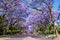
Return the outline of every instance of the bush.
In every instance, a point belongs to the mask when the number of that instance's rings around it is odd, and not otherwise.
[[[54,34],[54,30],[52,28],[50,31],[48,26],[45,31],[46,34]],[[56,26],[57,28],[58,33],[60,34],[60,26]]]
[[[57,30],[60,35],[60,26],[57,26]]]
[[[45,30],[45,34],[53,34],[55,32],[52,30]]]
[[[6,30],[7,35],[8,34],[12,34],[10,33],[14,34],[18,33],[22,34],[21,30],[8,30],[10,29]]]
[[[52,29],[49,28],[51,27],[47,27],[45,30],[45,34],[54,34],[54,30]]]

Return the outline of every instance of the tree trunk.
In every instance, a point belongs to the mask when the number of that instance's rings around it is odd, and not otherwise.
[[[50,23],[51,27],[53,27],[54,32],[56,35],[57,38],[58,36],[58,32],[56,26],[54,26],[54,20],[53,16],[52,9],[53,8],[49,7],[50,15]]]
[[[56,33],[56,38],[57,36],[58,38],[59,34],[56,27],[54,25],[54,29],[53,27],[54,31],[55,35]]]
[[[3,31],[3,35],[5,35],[6,34],[6,30],[4,26]]]

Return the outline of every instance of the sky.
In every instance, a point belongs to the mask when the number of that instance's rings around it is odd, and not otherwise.
[[[60,7],[58,11],[58,5],[60,4],[60,0],[54,0],[53,9],[55,11],[60,12]],[[60,25],[60,20],[57,20],[55,23],[55,25]]]
[[[58,5],[60,4],[60,0],[54,0],[53,9],[55,11],[56,11],[60,12],[60,10],[58,10]]]

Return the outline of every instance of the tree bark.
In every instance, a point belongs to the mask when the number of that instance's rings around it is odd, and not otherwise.
[[[53,8],[49,7],[50,15],[50,23],[51,27],[53,27],[54,32],[56,35],[57,38],[59,34],[55,25],[54,24],[54,20],[53,16],[52,9]]]

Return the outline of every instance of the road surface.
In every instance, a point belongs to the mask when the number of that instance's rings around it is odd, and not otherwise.
[[[16,37],[6,38],[0,38],[0,40],[60,40],[60,38],[54,38],[56,39],[52,38],[47,38],[42,36],[40,37],[35,36],[31,35],[33,36],[23,35],[21,36],[17,36],[19,37],[14,36]]]

